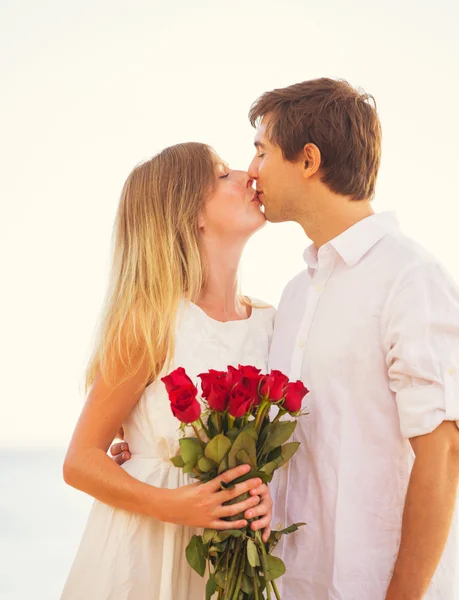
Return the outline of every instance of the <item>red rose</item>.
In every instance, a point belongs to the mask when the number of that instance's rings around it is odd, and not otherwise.
[[[226,372],[210,369],[207,373],[202,373],[197,376],[201,379],[202,397],[207,398],[210,392],[212,384],[219,383],[226,380]]]
[[[234,386],[242,381],[243,375],[240,370],[230,365],[227,372],[226,379],[229,389],[232,389]]]
[[[175,417],[184,423],[189,424],[197,420],[201,414],[201,407],[196,397],[198,391],[194,385],[183,387],[173,391],[169,395],[171,405],[171,409]]]
[[[260,375],[260,370],[252,366],[245,366],[239,365],[238,369],[242,376],[242,383],[247,390],[252,394],[257,402],[259,401],[258,394],[259,385],[263,375]]]
[[[249,412],[254,402],[254,398],[250,391],[241,384],[236,384],[231,391],[228,407],[228,413],[235,418],[243,417],[248,412]]]
[[[253,399],[252,405],[256,406],[260,404],[260,400],[258,392],[259,384],[262,377],[260,374],[260,370],[252,366],[247,366],[239,365],[237,369],[231,366],[228,366],[227,380],[230,391],[234,386],[238,384],[242,385]]]
[[[163,381],[166,387],[168,394],[172,391],[182,387],[193,386],[193,383],[186,373],[185,369],[183,367],[179,367],[168,375],[162,378],[161,381]]]
[[[289,381],[288,377],[278,370],[272,370],[269,375],[265,376],[261,384],[260,391],[261,396],[267,396],[271,402],[278,402],[284,397]]]
[[[309,391],[300,380],[295,382],[290,382],[287,386],[287,390],[285,399],[282,405],[282,407],[290,413],[294,413],[298,412],[301,408],[303,398],[309,393]]]
[[[175,417],[181,421],[188,424],[197,420],[201,413],[201,407],[197,399],[197,389],[182,367],[180,367],[161,379],[165,385],[171,404],[171,409]]]
[[[227,373],[221,371],[209,370],[209,372],[198,375],[201,379],[202,395],[208,402],[209,408],[218,412],[223,412],[226,410],[229,398],[229,387],[227,381]]]

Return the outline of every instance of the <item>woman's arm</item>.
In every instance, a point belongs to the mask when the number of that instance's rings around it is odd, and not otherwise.
[[[231,490],[221,490],[220,481],[228,482],[250,471],[250,466],[242,465],[205,484],[191,484],[175,490],[154,487],[139,481],[127,473],[107,455],[109,445],[125,420],[141,397],[148,377],[146,368],[141,368],[136,374],[126,377],[122,366],[116,370],[115,380],[123,382],[115,386],[108,385],[100,374],[96,378],[77,424],[65,459],[63,471],[66,483],[112,506],[132,512],[150,516],[163,521],[193,526],[221,529],[242,528],[248,523],[244,520],[233,522],[222,521],[223,517],[232,516],[256,505],[259,501],[257,495],[235,505],[223,506],[223,503],[261,485],[260,479],[253,479],[237,485]]]

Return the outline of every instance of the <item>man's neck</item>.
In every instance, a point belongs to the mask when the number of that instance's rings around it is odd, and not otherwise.
[[[333,201],[325,204],[315,214],[302,216],[298,221],[303,228],[307,236],[314,244],[318,249],[360,221],[374,214],[370,201],[358,201],[341,198],[339,202]]]

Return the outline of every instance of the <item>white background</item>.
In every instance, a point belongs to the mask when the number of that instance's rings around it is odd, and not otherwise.
[[[123,181],[135,164],[169,145],[182,141],[209,142],[234,167],[246,169],[251,159],[253,132],[246,117],[250,105],[261,92],[319,76],[341,77],[375,95],[383,127],[383,159],[375,203],[376,211],[396,209],[403,227],[443,261],[455,278],[459,280],[458,208],[459,138],[459,74],[458,9],[453,0],[430,2],[414,0],[298,2],[293,0],[254,2],[231,0],[226,3],[207,1],[80,0],[76,2],[0,0],[1,93],[0,101],[1,230],[0,357],[1,445],[61,445],[67,442],[83,401],[82,384],[84,371],[107,280],[113,219]],[[302,251],[308,242],[298,225],[269,225],[251,241],[242,260],[243,291],[277,304],[283,285],[302,267]]]

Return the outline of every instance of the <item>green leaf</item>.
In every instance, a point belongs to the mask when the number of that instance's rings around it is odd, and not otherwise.
[[[206,587],[206,600],[211,600],[211,598],[217,590],[217,584],[215,578],[215,574],[211,574],[207,582]]]
[[[198,460],[204,453],[202,448],[199,442],[196,438],[180,438],[179,442],[181,450],[181,455],[185,463],[195,462],[193,463],[196,464]]]
[[[246,451],[246,450],[243,449],[238,451],[237,456],[236,456],[238,464],[249,464],[252,468],[256,468],[256,461],[254,465],[251,458]]]
[[[246,594],[250,596],[253,592],[254,587],[253,582],[254,581],[250,578],[244,573],[242,576],[241,586],[241,590]]]
[[[283,535],[287,535],[292,533],[298,530],[302,526],[306,525],[306,523],[298,523],[290,526],[282,530],[278,530],[272,531],[269,537],[268,541],[268,545],[270,549],[274,548],[280,540]]]
[[[225,456],[223,460],[220,463],[218,469],[218,475],[228,470],[228,456]]]
[[[268,554],[265,558],[263,567],[264,575],[266,581],[271,581],[276,579],[280,577],[285,573],[286,569],[285,565],[281,559],[277,557]]]
[[[215,579],[217,586],[223,589],[225,589],[228,575],[226,571],[218,571],[213,575],[215,575]]]
[[[203,543],[210,543],[214,538],[218,537],[218,531],[214,529],[209,529],[205,528],[203,532],[202,537]]]
[[[240,537],[244,534],[242,530],[226,530],[218,533],[218,541],[223,542],[230,537],[236,537],[234,538]]]
[[[238,428],[233,427],[233,428],[228,431],[227,431],[226,435],[230,440],[232,442],[236,441],[235,440],[238,436],[240,432]]]
[[[307,524],[303,522],[295,524],[294,524],[284,529],[277,532],[278,533],[283,535],[287,535],[296,531],[300,528],[298,527],[304,526]]]
[[[202,578],[205,574],[206,564],[206,559],[207,549],[206,549],[201,536],[193,535],[189,544],[186,549],[186,557],[189,564]]]
[[[281,446],[281,459],[278,463],[278,467],[280,467],[287,463],[291,459],[298,449],[300,445],[300,442],[290,442]]]
[[[231,440],[223,434],[219,434],[211,440],[208,443],[205,449],[205,456],[219,465],[228,453],[231,447]]]
[[[267,453],[273,450],[277,447],[282,445],[290,438],[294,431],[297,423],[296,421],[279,421],[271,426],[269,435],[265,444],[264,453]]]
[[[247,541],[247,555],[250,566],[255,567],[259,567],[260,565],[260,561],[257,547],[253,540],[249,538]]]
[[[228,455],[228,462],[229,468],[233,468],[237,466],[237,455],[240,450],[245,450],[250,458],[250,464],[256,465],[256,444],[254,439],[248,431],[242,431],[235,440]]]
[[[170,459],[174,466],[179,468],[183,468],[185,465],[185,463],[182,457],[180,455],[178,456],[173,457]]]
[[[263,483],[267,483],[272,480],[272,476],[267,474],[268,473],[261,471],[251,471],[248,473],[239,477],[231,482],[230,484],[226,485],[222,484],[224,488],[228,489],[235,486],[236,484],[241,483],[248,480],[252,478],[260,478]]]
[[[260,470],[265,473],[271,476],[278,467],[278,465],[277,461],[272,461],[261,467],[261,469]]]
[[[282,454],[282,446],[278,446],[267,455],[267,462],[275,461],[277,459],[281,458]]]
[[[217,413],[212,411],[209,416],[207,423],[211,439],[217,436],[219,432],[218,430],[218,426]]]
[[[246,425],[241,431],[243,431],[249,433],[254,440],[257,441],[259,436],[257,431],[254,427],[254,425],[255,421],[252,421]]]
[[[185,468],[184,466],[183,471],[184,474],[188,474],[192,472],[196,465],[194,461],[192,461],[190,462],[185,464]]]
[[[207,473],[217,468],[217,464],[213,461],[204,456],[198,460],[197,465],[198,467],[202,472]]]
[[[209,556],[214,557],[216,558],[220,552],[217,546],[211,545],[208,552]]]

